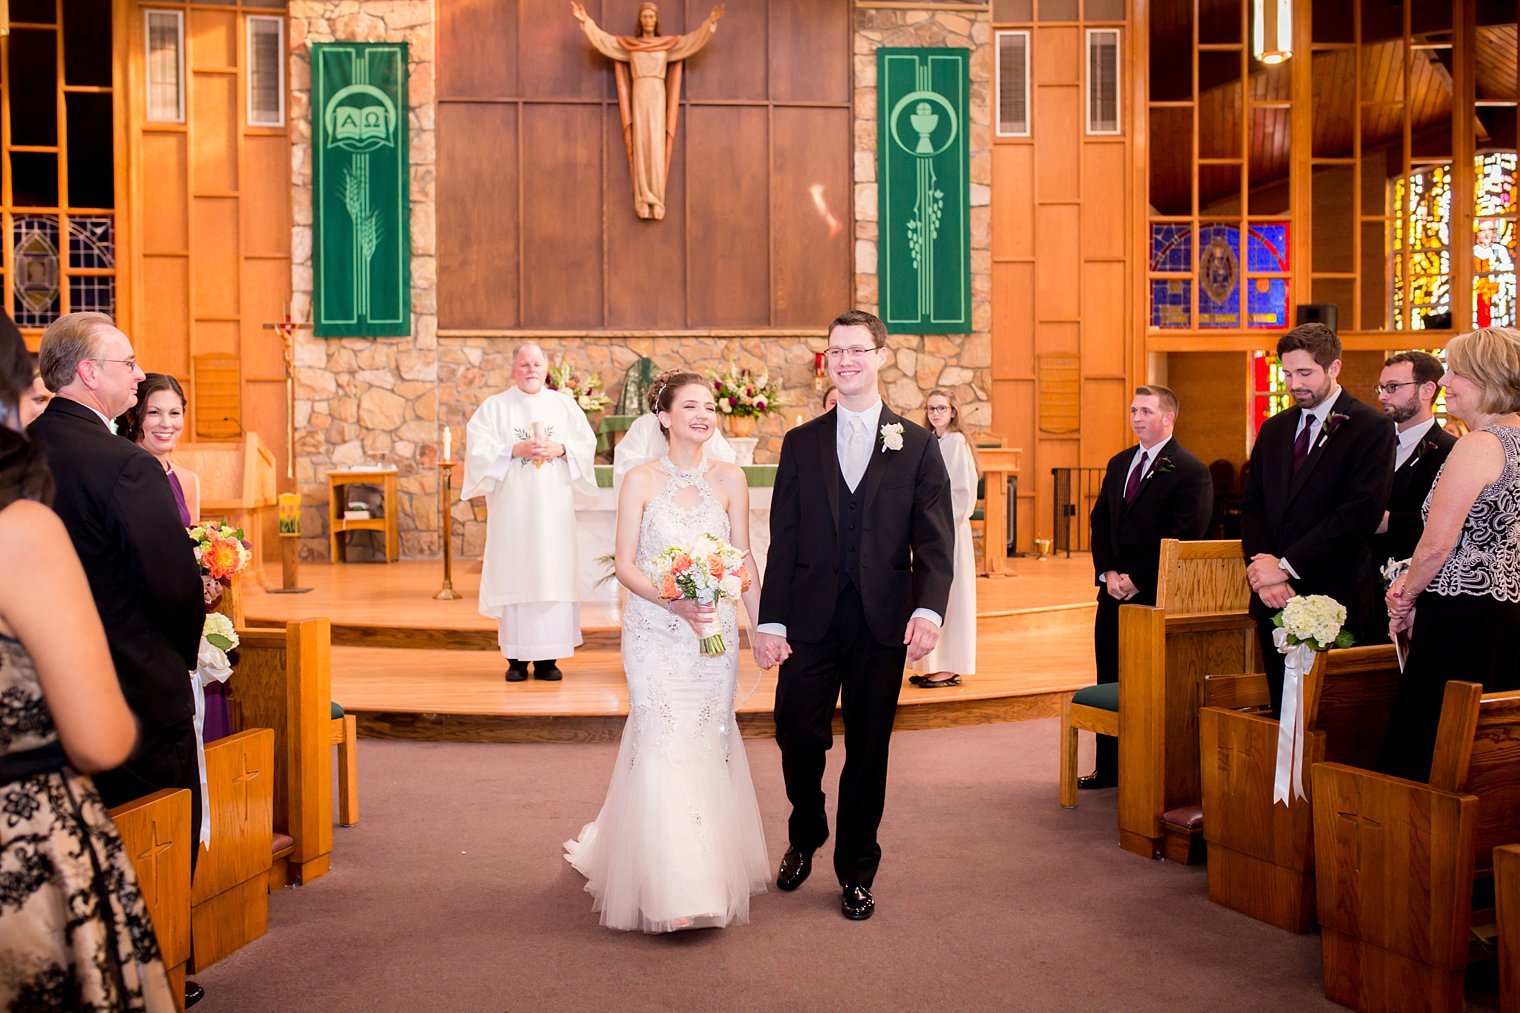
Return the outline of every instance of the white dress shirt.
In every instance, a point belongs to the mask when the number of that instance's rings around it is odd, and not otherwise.
[[[1432,415],[1430,419],[1397,433],[1397,440],[1395,464],[1395,470],[1402,468],[1408,461],[1423,438],[1435,425],[1435,419]]]

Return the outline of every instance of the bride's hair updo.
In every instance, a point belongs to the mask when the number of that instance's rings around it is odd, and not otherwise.
[[[698,385],[709,390],[709,382],[697,373],[683,370],[669,370],[659,376],[651,387],[650,399],[653,412],[667,412],[671,411],[676,395],[680,389],[690,385]],[[661,433],[669,440],[669,430],[661,422]]]

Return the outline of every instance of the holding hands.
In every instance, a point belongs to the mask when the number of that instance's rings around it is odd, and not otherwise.
[[[752,652],[757,663],[763,670],[767,670],[785,661],[792,652],[786,638],[770,633],[751,631]]]

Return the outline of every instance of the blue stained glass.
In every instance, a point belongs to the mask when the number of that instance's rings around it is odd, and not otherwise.
[[[1260,278],[1248,282],[1248,326],[1263,328],[1282,328],[1288,326],[1288,280],[1280,278]]]
[[[1185,328],[1190,327],[1191,281],[1184,279],[1152,279],[1152,315],[1151,326],[1158,328]]]
[[[1288,227],[1286,223],[1250,225],[1247,245],[1248,267],[1249,272],[1285,272],[1289,271]]]
[[[1152,223],[1152,241],[1151,271],[1158,272],[1192,273],[1192,234],[1190,225],[1183,223]]]
[[[1235,328],[1241,326],[1240,283],[1240,233],[1237,227],[1221,224],[1207,223],[1199,228],[1198,282],[1199,286],[1199,314],[1197,323],[1199,328]]]
[[[109,216],[71,216],[69,222],[69,233],[70,265],[75,268],[108,269],[114,267],[113,219]]]
[[[71,311],[93,311],[103,313],[114,318],[115,314],[114,294],[115,278],[111,276],[74,276],[69,279]]]

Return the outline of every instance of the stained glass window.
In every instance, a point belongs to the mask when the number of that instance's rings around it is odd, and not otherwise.
[[[59,219],[57,215],[19,215],[14,218],[13,233],[13,258],[15,277],[12,289],[12,317],[17,325],[23,327],[45,327],[59,316],[59,298],[61,271],[59,244]]]
[[[1195,229],[1189,223],[1151,223],[1151,327],[1186,330],[1194,325],[1192,301],[1196,290],[1197,308],[1196,326],[1201,329],[1281,328],[1287,326],[1289,301],[1288,224],[1284,222],[1254,223],[1246,229],[1244,249],[1239,222],[1203,222]]]
[[[1479,158],[1476,165],[1473,309],[1473,321],[1476,326],[1514,326],[1516,322],[1516,278],[1512,253],[1515,243],[1515,189],[1516,157],[1515,153],[1496,153]]]
[[[1252,367],[1253,388],[1252,419],[1253,432],[1257,431],[1265,420],[1291,406],[1292,402],[1280,364],[1275,354],[1267,350],[1254,353]]]

